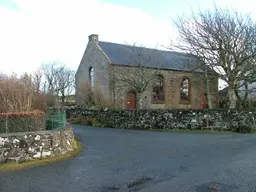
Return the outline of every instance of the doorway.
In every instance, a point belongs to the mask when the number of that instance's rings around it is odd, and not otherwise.
[[[136,93],[132,91],[130,92],[128,92],[126,96],[126,109],[136,109]]]

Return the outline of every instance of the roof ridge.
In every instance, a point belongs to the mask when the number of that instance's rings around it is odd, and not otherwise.
[[[114,44],[123,46],[130,47],[142,48],[152,50],[166,52],[171,52],[173,51],[162,50],[154,48],[151,48],[143,46],[135,46],[127,44],[118,43],[110,42],[103,41],[99,41],[99,42],[104,43]]]
[[[155,48],[140,47],[135,45],[135,46],[117,43],[101,41],[97,41],[98,45],[111,61],[112,64],[116,64],[118,65],[123,64],[127,64],[131,66],[135,66],[137,64],[135,63],[130,63],[129,59],[134,59],[135,57],[136,62],[137,62],[142,59],[143,61],[143,56],[142,58],[138,55],[134,54],[134,52],[141,51],[144,52],[146,62],[153,68],[157,68],[174,70],[187,71],[199,71],[195,68],[197,68],[197,64],[196,64],[198,59],[197,57],[192,55],[188,55],[187,53],[174,52],[164,50],[160,50]],[[131,52],[127,54],[131,54],[131,58],[127,58],[126,56],[122,56],[121,53],[122,51],[126,52],[130,47],[134,48],[132,52]],[[120,50],[120,54],[118,51],[116,50]],[[138,50],[141,49],[143,50]]]
[[[135,46],[127,44],[127,45],[125,44],[112,42],[102,41],[97,41],[100,43],[107,43],[111,44],[124,46],[126,47],[130,47],[141,48],[150,50],[154,51],[158,51],[162,52],[175,54],[188,57],[192,57],[194,58],[197,56],[195,55],[194,55],[186,53],[175,51],[161,50],[156,48],[152,48],[141,46],[142,47],[138,46]]]

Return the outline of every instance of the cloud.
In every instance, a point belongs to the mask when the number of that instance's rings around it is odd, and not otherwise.
[[[19,73],[35,70],[42,62],[46,62],[52,60],[58,60],[75,70],[78,66],[87,44],[88,36],[93,33],[99,34],[100,40],[121,43],[130,43],[137,42],[149,47],[154,47],[158,44],[160,49],[160,45],[168,46],[171,38],[176,37],[176,33],[171,26],[171,20],[162,20],[152,17],[147,13],[137,8],[129,8],[124,6],[102,3],[98,0],[15,0],[14,2],[19,9],[11,9],[0,5],[0,21],[1,25],[0,40],[0,49],[1,53],[0,62],[0,71],[13,71]]]

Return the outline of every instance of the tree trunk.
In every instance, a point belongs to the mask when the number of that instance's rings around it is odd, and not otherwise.
[[[206,101],[207,101],[208,108],[212,109],[212,98],[210,90],[209,81],[207,65],[205,65],[205,70],[203,71],[205,71],[204,75],[205,81],[206,97]]]
[[[248,108],[251,107],[249,103],[249,100],[248,96],[249,96],[248,84],[246,81],[244,87],[245,85],[245,94],[243,99],[242,104],[244,108]]]
[[[206,96],[208,107],[208,108],[212,109],[212,98],[209,85],[209,81],[207,73],[207,70],[205,74],[206,80],[206,85],[205,83],[206,89]]]
[[[65,103],[65,95],[61,95],[61,102],[63,106]]]
[[[47,93],[46,98],[47,107],[48,106],[55,106],[56,102],[54,94],[54,92],[55,91],[51,90]]]
[[[236,108],[237,97],[236,97],[234,88],[232,84],[229,84],[228,90],[229,104],[229,108],[234,109],[232,108]]]
[[[140,93],[135,94],[137,95],[138,107],[140,109],[144,108],[143,107],[142,94]]]

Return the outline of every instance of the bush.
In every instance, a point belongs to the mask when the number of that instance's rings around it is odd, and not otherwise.
[[[76,88],[76,92],[77,100],[79,100],[79,104],[82,105],[87,106],[85,107],[95,109],[112,108],[121,108],[120,104],[115,104],[107,97],[102,88],[97,82],[95,83],[93,89],[90,84],[90,83],[86,81],[81,81],[83,82],[78,82],[78,84]]]
[[[44,112],[37,110],[29,112],[16,112],[4,113],[0,113],[0,133],[4,133],[21,132],[37,131],[41,130],[45,130]]]
[[[33,117],[44,116],[45,113],[43,111],[35,110],[34,111],[26,112],[14,112],[4,113],[0,113],[0,118],[12,118],[27,117]]]
[[[45,96],[36,88],[36,84],[33,80],[32,76],[28,75],[29,74],[25,74],[19,78],[15,75],[9,76],[0,75],[0,113],[16,112],[20,112],[31,111],[35,109],[39,109],[43,111],[45,110]]]

